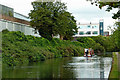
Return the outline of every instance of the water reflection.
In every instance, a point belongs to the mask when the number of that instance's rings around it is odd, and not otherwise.
[[[75,74],[75,77],[78,78],[108,78],[111,67],[111,64],[112,58],[108,57],[102,57],[104,58],[98,57],[92,57],[91,59],[91,57],[87,59],[84,57],[74,57],[70,63],[68,63],[68,65],[66,67],[71,70],[72,69]]]
[[[71,57],[63,58],[53,59],[47,60],[43,62],[33,63],[27,65],[19,66],[14,67],[14,70],[13,68],[9,68],[5,66],[3,66],[3,78],[108,78],[109,72],[110,71],[112,58],[108,57],[99,57],[95,56],[93,57],[89,57],[87,60],[86,57]]]

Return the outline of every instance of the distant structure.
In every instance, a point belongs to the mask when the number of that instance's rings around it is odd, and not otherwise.
[[[99,23],[99,27],[100,35],[104,36],[104,22],[102,18]]]
[[[74,38],[81,37],[88,37],[101,35],[104,36],[104,23],[103,19],[98,22],[100,23],[92,23],[92,22],[85,24],[80,23],[80,21],[77,25],[78,31],[78,33],[75,33],[74,37],[73,35]]]
[[[30,21],[29,23],[30,19],[28,17],[16,12],[14,12],[14,9],[7,6],[3,5],[0,4],[0,31],[5,30],[3,29],[8,29],[10,31],[20,31],[24,33],[26,35],[30,35],[37,36],[41,37],[40,36],[37,32],[37,34],[34,33],[35,30],[30,26]]]
[[[38,30],[36,34],[35,32],[35,29],[30,26],[30,19],[28,17],[16,12],[14,12],[14,9],[4,5],[0,4],[0,32],[3,30],[8,29],[10,31],[20,31],[24,33],[26,35],[31,35],[39,37],[41,37],[39,34]],[[54,36],[54,38],[58,38],[61,36],[57,35],[59,36]]]

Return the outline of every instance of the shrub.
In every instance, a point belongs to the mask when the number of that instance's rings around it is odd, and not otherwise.
[[[55,38],[50,41],[44,38],[40,37],[36,37],[29,35],[25,35],[22,33],[18,31],[14,32],[15,31],[10,32],[6,30],[4,30],[2,36],[2,51],[3,57],[2,55],[3,60],[3,64],[4,63],[10,66],[14,66],[19,64],[23,64],[31,62],[43,61],[47,59],[62,57],[73,56],[77,56],[81,55],[84,51],[85,50],[80,50],[81,43],[79,42],[72,42],[67,40],[63,40],[63,41],[59,39]]]
[[[82,37],[77,39],[80,43],[81,41],[81,45],[82,44],[84,48],[92,48],[96,54],[97,53],[99,53],[97,52],[101,53],[105,52],[105,50],[103,46],[101,44],[97,43],[96,44],[96,40],[95,42],[92,38],[88,37]]]

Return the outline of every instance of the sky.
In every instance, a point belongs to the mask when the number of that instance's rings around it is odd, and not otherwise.
[[[99,23],[99,20],[102,19],[104,20],[104,24],[105,30],[107,30],[107,26],[112,26],[114,24],[115,20],[113,19],[112,18],[113,13],[117,12],[117,9],[113,9],[113,10],[109,12],[105,11],[107,7],[103,7],[102,9],[99,9],[99,7],[94,5],[91,5],[91,3],[85,0],[61,0],[61,1],[66,3],[68,11],[74,16],[77,21],[77,22],[84,23],[91,23],[89,22],[94,23]],[[36,0],[0,0],[0,4],[2,4],[15,9],[14,10],[14,11],[24,15],[28,16],[28,12],[29,13],[31,12],[29,11],[33,9],[31,3],[32,2]]]

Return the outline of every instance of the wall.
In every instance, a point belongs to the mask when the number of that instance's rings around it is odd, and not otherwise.
[[[20,23],[16,22],[8,21],[9,20],[0,19],[0,31],[5,30],[3,29],[8,29],[10,31],[20,31],[24,33],[26,35],[31,35],[41,37],[37,34],[39,33],[35,34],[34,33],[34,29],[30,27],[30,25]]]
[[[98,36],[99,34],[99,23],[96,23],[92,24],[79,24],[77,25],[78,29],[78,33],[77,33],[72,37],[81,37],[94,36]],[[97,34],[92,33],[95,32],[96,30]],[[89,32],[91,33],[88,33]],[[82,35],[82,33],[83,33],[83,34]]]
[[[9,21],[16,22],[24,24],[30,25],[30,23],[28,21],[20,19],[13,17],[8,16],[0,14],[0,19],[8,20]]]
[[[31,20],[27,17],[21,14],[14,12],[14,17],[20,19],[27,21],[29,21]]]

